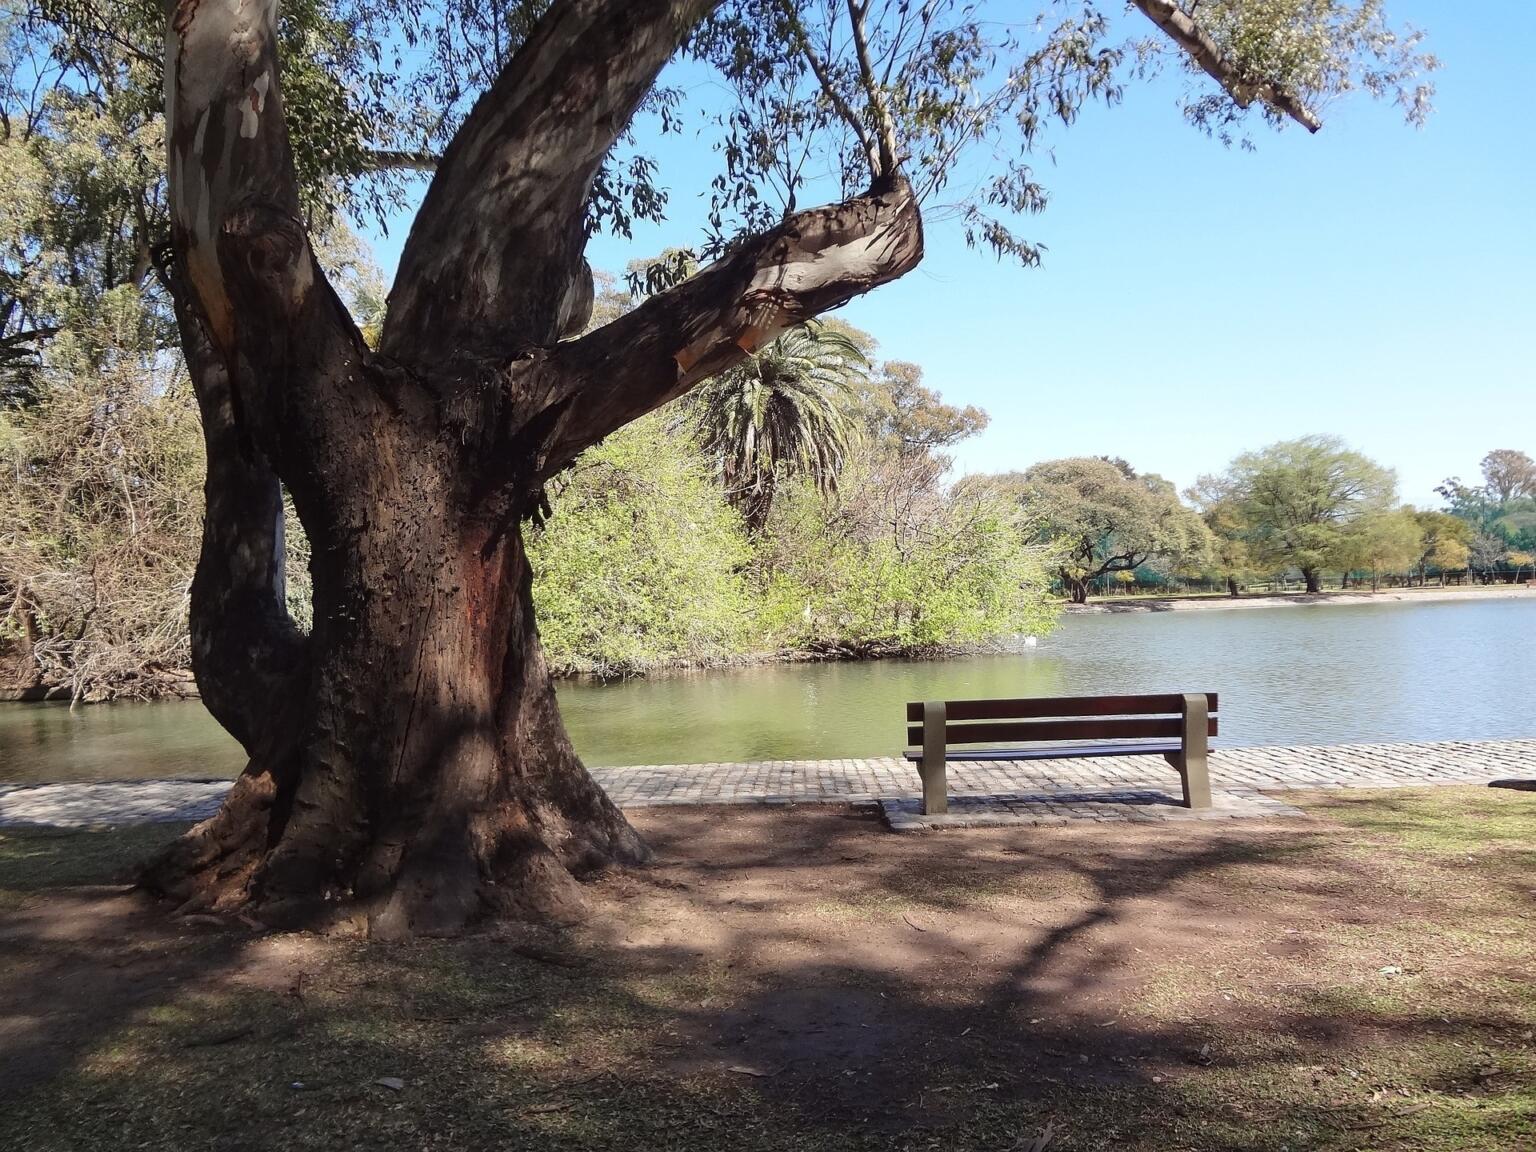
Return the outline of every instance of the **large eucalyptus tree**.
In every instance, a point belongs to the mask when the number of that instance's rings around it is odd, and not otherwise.
[[[645,858],[647,848],[585,771],[566,736],[537,638],[522,524],[541,513],[543,485],[600,438],[734,364],[790,328],[912,270],[923,256],[922,206],[958,215],[970,240],[1033,260],[1009,219],[1044,204],[1024,159],[1047,117],[1070,121],[1086,99],[1118,97],[1121,74],[1146,69],[1155,45],[1130,41],[1093,3],[1049,4],[1044,24],[947,0],[568,0],[492,7],[505,49],[446,147],[407,240],[376,352],[368,347],[317,264],[303,220],[287,126],[277,0],[178,0],[168,15],[165,74],[175,293],[186,354],[202,405],[209,457],[207,525],[192,606],[195,667],[209,709],[247,748],[251,763],[220,810],[146,870],[152,888],[214,910],[248,905],[271,922],[360,918],[378,935],[453,931],[484,915],[568,916],[579,909],[582,872]],[[1198,16],[1166,0],[1137,0],[1122,16],[1148,15],[1185,62],[1217,85],[1190,95],[1188,114],[1221,134],[1249,107],[1316,129],[1318,103],[1354,85],[1394,94],[1418,117],[1427,93],[1412,78],[1428,61],[1388,29],[1374,0],[1206,0]],[[657,76],[680,51],[721,72],[737,102],[718,116],[723,164],[710,211],[712,263],[585,335],[594,290],[583,252],[592,225],[622,194],[653,211],[645,164],[612,159],[645,102],[674,118]],[[314,631],[301,636],[283,610],[282,488],[289,490],[313,549]],[[1003,158],[968,194],[952,191],[949,178],[966,154]],[[798,206],[808,171],[831,171],[842,198],[812,209]]]

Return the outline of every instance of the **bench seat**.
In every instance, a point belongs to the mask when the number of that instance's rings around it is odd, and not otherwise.
[[[1182,753],[1182,743],[1176,741],[1133,744],[1119,743],[1058,745],[1050,747],[995,748],[967,750],[955,749],[945,751],[946,761],[995,761],[1059,759],[1132,755],[1169,755]],[[923,760],[922,750],[905,751],[904,757],[907,761],[919,763]]]

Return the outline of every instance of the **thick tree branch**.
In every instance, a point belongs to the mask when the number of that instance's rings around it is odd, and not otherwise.
[[[536,471],[545,478],[569,464],[582,449],[735,363],[787,330],[912,270],[924,255],[921,213],[909,183],[897,173],[888,190],[869,192],[839,203],[796,213],[769,231],[747,239],[714,264],[593,333],[558,347],[541,368],[551,373],[550,405],[561,410]]]
[[[231,414],[239,430],[281,471],[284,436],[295,404],[322,412],[329,395],[314,387],[321,364],[337,379],[362,357],[363,341],[315,261],[303,221],[283,110],[276,46],[277,4],[272,0],[179,0],[171,10],[167,38],[166,76],[169,202],[178,278],[227,374]]]
[[[171,10],[165,63],[167,106],[169,196],[175,249],[215,344],[227,358],[235,353],[238,325],[231,289],[220,254],[220,245],[237,214],[259,206],[266,218],[300,220],[300,204],[282,109],[276,53],[276,4],[255,0],[179,0]],[[290,297],[301,299],[308,294],[311,263],[301,227],[297,228],[299,251],[283,244],[260,253],[261,275]]]
[[[689,32],[720,0],[556,0],[474,109],[446,151],[405,246],[382,337],[381,349],[402,361],[431,366],[460,353],[494,359],[559,338],[572,313],[569,293],[583,291],[584,208],[602,159],[625,128],[659,72]]]
[[[1313,132],[1317,131],[1323,126],[1317,115],[1295,96],[1271,82],[1243,77],[1214,41],[1184,9],[1170,0],[1132,0],[1133,4],[1188,54],[1210,76],[1215,79],[1240,107],[1247,108],[1257,98]]]
[[[252,756],[259,756],[274,733],[272,719],[279,702],[297,692],[308,672],[307,643],[287,612],[284,558],[284,514],[280,481],[260,452],[238,431],[229,374],[189,296],[168,262],[158,260],[156,269],[175,306],[185,357],[199,405],[206,451],[205,508],[201,554],[191,590],[190,621],[193,666],[204,705]]]

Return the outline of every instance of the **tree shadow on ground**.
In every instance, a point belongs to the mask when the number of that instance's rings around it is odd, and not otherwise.
[[[639,817],[658,854],[657,866],[595,883],[593,923],[561,936],[499,928],[469,939],[394,945],[211,929],[99,892],[24,902],[0,935],[7,1028],[0,1036],[0,1144],[70,1148],[108,1131],[126,1146],[777,1149],[907,1148],[1006,1149],[1054,1124],[1058,1149],[1505,1148],[1536,1118],[1531,1059],[1518,1040],[1536,1016],[1529,986],[1497,986],[1522,959],[1461,956],[1448,984],[1379,959],[1408,943],[1396,924],[1442,921],[1476,934],[1532,908],[1469,903],[1460,888],[1427,902],[1419,886],[1395,887],[1381,857],[1338,851],[1341,829],[1309,821],[1237,826],[1104,826],[893,836],[861,812],[666,809]]]

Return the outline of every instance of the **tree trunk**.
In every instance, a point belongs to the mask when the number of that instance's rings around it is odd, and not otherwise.
[[[147,883],[193,908],[223,910],[254,904],[270,923],[320,924],[339,919],[358,920],[379,936],[454,932],[489,914],[571,919],[583,904],[575,877],[607,865],[641,863],[647,854],[643,843],[582,767],[565,733],[534,625],[529,566],[520,533],[465,521],[420,487],[395,485],[370,503],[369,526],[345,547],[316,538],[315,632],[310,639],[311,674],[285,699],[273,702],[273,721],[284,737],[258,750],[222,811],[149,866]]]
[[[1319,593],[1321,590],[1321,574],[1319,570],[1315,569],[1302,569],[1305,582],[1305,589],[1307,593]]]
[[[748,535],[754,538],[761,536],[770,517],[775,496],[774,485],[771,481],[750,487],[744,487],[734,494],[735,498],[732,502],[741,514]]]
[[[1062,573],[1061,578],[1071,603],[1080,605],[1088,603],[1089,583],[1087,579]]]
[[[1236,598],[1240,595],[1240,589],[1238,581],[1234,575],[1227,575],[1226,580],[1227,588],[1229,596]]]

